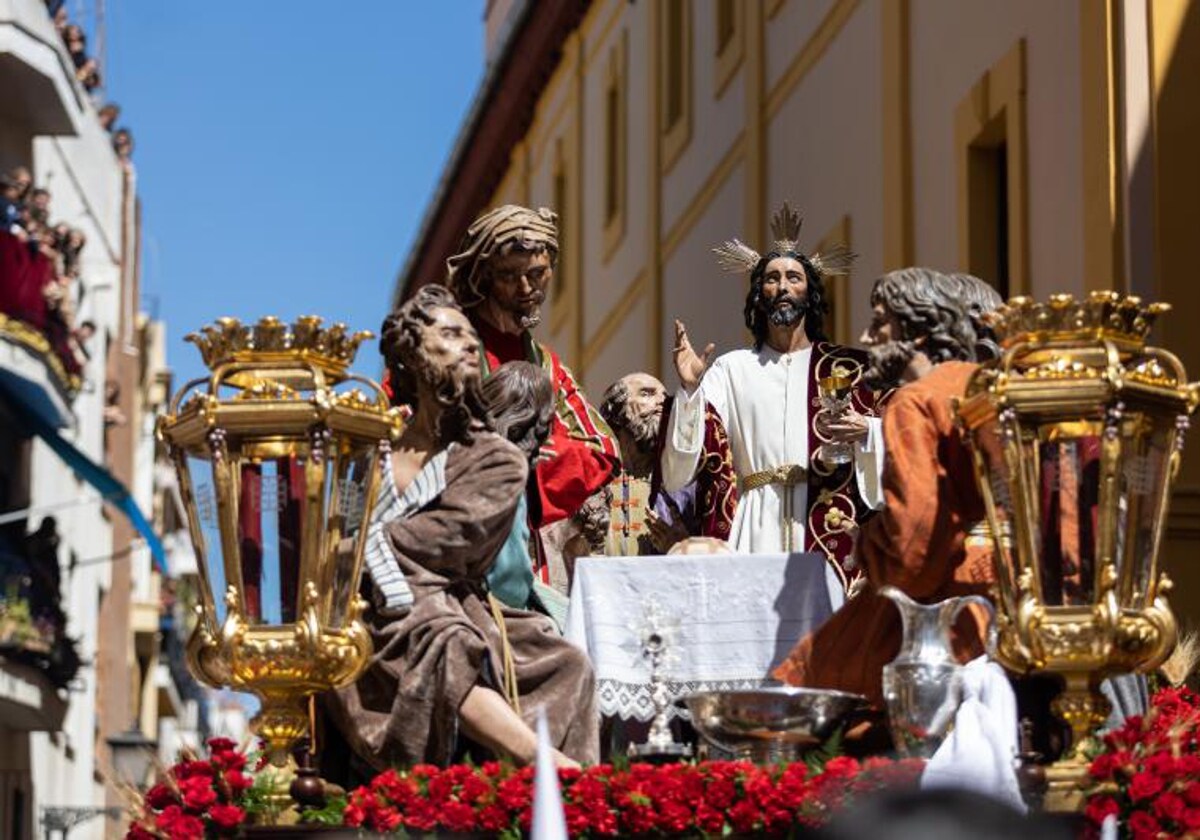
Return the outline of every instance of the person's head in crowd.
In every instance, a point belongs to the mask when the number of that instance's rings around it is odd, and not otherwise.
[[[113,130],[121,112],[119,105],[112,103],[107,103],[98,110],[98,118],[101,125],[105,130],[111,133]]]
[[[14,205],[19,201],[18,196],[18,187],[12,181],[7,173],[0,176],[0,196],[7,202]]]
[[[86,244],[86,236],[83,231],[77,228],[71,228],[67,240],[67,247],[71,250],[77,253],[81,251]]]
[[[65,39],[66,31],[69,24],[69,19],[67,9],[65,4],[59,6],[55,12],[53,17],[55,28],[61,38]]]
[[[43,228],[48,228],[48,209],[34,205],[27,205],[27,209],[30,220],[39,230]]]
[[[842,810],[821,833],[822,840],[959,840],[966,837],[975,840],[1070,840],[1075,836],[1071,824],[1038,814],[1021,814],[1008,805],[982,794],[968,791],[939,788],[933,790],[881,793],[856,801],[855,807]]]
[[[64,34],[64,39],[69,53],[73,55],[83,53],[86,49],[86,36],[83,31],[82,27],[76,24],[69,24],[65,27]]]
[[[98,63],[93,59],[89,58],[78,70],[77,75],[85,90],[90,92],[96,90],[102,86]]]
[[[964,297],[965,280],[927,268],[911,267],[890,272],[877,279],[871,292],[872,322],[859,340],[869,348],[870,358],[867,380],[874,388],[894,387],[920,377],[935,365],[948,361],[977,361],[981,345],[976,328],[977,318],[973,318]],[[979,294],[974,297],[979,307],[998,304],[998,295],[991,305]]]
[[[483,397],[491,414],[496,433],[515,444],[532,463],[550,432],[554,406],[554,393],[550,377],[540,366],[524,361],[511,361],[502,365],[484,381],[482,388]]]
[[[113,147],[118,157],[124,160],[130,159],[133,152],[134,146],[132,132],[127,128],[122,127],[116,130],[113,134]]]
[[[29,169],[24,166],[17,166],[9,171],[7,177],[8,181],[16,191],[15,200],[24,202],[32,185],[32,175]]]
[[[51,194],[46,188],[34,188],[30,195],[30,202],[34,208],[40,211],[48,213],[51,199]]]
[[[96,326],[94,322],[90,320],[85,320],[77,326],[74,332],[75,337],[78,343],[85,345],[96,334]]]
[[[392,382],[394,403],[411,405],[415,417],[427,409],[424,401],[432,401],[437,406],[437,443],[442,446],[468,439],[471,433],[491,428],[490,418],[481,392],[481,365],[478,354],[478,336],[448,288],[432,284],[423,286],[398,309],[389,314],[383,322],[379,347]]]
[[[106,379],[104,393],[106,406],[114,406],[118,404],[120,400],[120,396],[121,392],[119,383],[114,379]]]
[[[605,392],[599,410],[603,418],[618,437],[623,459],[627,461],[638,456],[654,457],[666,394],[665,387],[658,379],[647,373],[638,372],[626,375],[610,386]]]

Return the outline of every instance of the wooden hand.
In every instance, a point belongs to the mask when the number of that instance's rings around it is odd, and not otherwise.
[[[836,443],[858,443],[866,440],[869,434],[869,419],[851,407],[846,411],[835,416],[823,411],[817,413],[814,419],[814,424],[820,435]]]
[[[675,345],[673,349],[674,364],[682,386],[690,394],[694,392],[712,361],[715,354],[715,344],[710,343],[706,346],[702,357],[698,355],[692,346],[683,323],[677,319],[675,323]]]
[[[687,530],[678,519],[671,523],[664,522],[652,509],[647,509],[645,519],[648,535],[653,546],[661,554],[667,554],[671,547],[680,541],[687,539],[690,535]]]

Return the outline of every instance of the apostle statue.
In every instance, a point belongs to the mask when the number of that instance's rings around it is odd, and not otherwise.
[[[484,213],[469,227],[458,252],[447,261],[447,282],[480,337],[485,376],[507,361],[525,360],[543,367],[550,374],[555,393],[555,414],[549,437],[535,470],[536,491],[530,495],[530,519],[536,529],[568,518],[592,495],[609,483],[619,466],[616,445],[606,424],[575,382],[574,377],[555,352],[534,339],[530,331],[540,323],[541,307],[553,278],[559,248],[555,213],[507,204]]]
[[[375,652],[366,672],[352,685],[335,693],[331,705],[335,721],[357,755],[377,769],[423,762],[446,765],[473,745],[525,765],[533,760],[537,744],[532,723],[539,707],[546,708],[556,761],[563,766],[598,760],[598,734],[593,675],[585,654],[562,639],[546,617],[505,606],[489,593],[485,579],[509,533],[528,476],[528,458],[516,445],[494,433],[480,393],[481,369],[476,331],[446,288],[430,284],[422,288],[383,324],[380,346],[397,399],[412,407],[411,420],[383,463],[380,496],[369,526],[365,561],[377,596],[369,618]]]
[[[864,694],[877,703],[882,701],[881,668],[898,654],[902,635],[901,615],[874,589],[887,583],[925,604],[966,593],[986,595],[993,580],[990,535],[986,532],[985,513],[972,465],[972,454],[955,422],[954,398],[961,397],[979,362],[993,358],[999,351],[982,316],[1000,305],[1000,296],[986,283],[968,275],[949,275],[924,268],[907,268],[879,277],[871,293],[872,321],[861,340],[870,348],[871,364],[866,377],[880,386],[901,386],[890,396],[882,419],[887,458],[883,473],[884,508],[861,528],[857,551],[869,584],[814,633],[802,640],[774,675],[793,684],[836,688]],[[955,650],[964,661],[983,652],[982,622],[964,611],[956,628]]]
[[[623,466],[611,486],[612,506],[604,554],[621,556],[667,554],[676,544],[691,537],[708,537],[723,541],[729,537],[738,498],[731,450],[727,435],[714,409],[706,405],[703,450],[694,480],[672,494],[663,489],[660,465],[663,445],[670,421],[672,401],[661,381],[645,372],[626,375],[606,389],[599,411],[617,436]]]
[[[786,204],[773,218],[774,245],[762,256],[735,238],[717,250],[725,269],[750,272],[750,287],[744,307],[745,322],[753,337],[753,347],[730,351],[712,361],[715,348],[709,344],[702,356],[693,349],[684,325],[677,321],[674,361],[681,384],[663,454],[663,486],[669,493],[679,490],[695,477],[703,450],[705,405],[711,405],[728,433],[741,496],[729,539],[737,553],[816,551],[829,558],[830,570],[843,591],[858,574],[852,556],[854,526],[879,503],[878,478],[883,456],[875,394],[862,382],[867,360],[863,352],[828,342],[824,331],[827,275],[848,273],[853,254],[839,247],[826,254],[805,254],[798,244],[802,218]],[[838,407],[825,407],[819,389],[822,381],[838,392]]]

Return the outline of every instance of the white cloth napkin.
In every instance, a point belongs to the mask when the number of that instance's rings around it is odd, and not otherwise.
[[[1021,796],[1015,769],[1018,729],[1015,694],[1002,668],[984,655],[967,664],[962,671],[962,701],[955,717],[954,728],[927,763],[920,782],[923,789],[948,788],[966,789],[985,794],[1004,802],[1024,813],[1026,808]]]

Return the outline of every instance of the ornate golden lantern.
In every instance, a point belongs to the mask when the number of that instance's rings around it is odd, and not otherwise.
[[[195,676],[209,685],[253,692],[263,705],[254,723],[274,767],[289,768],[292,748],[309,730],[309,697],[355,680],[373,652],[358,591],[368,519],[378,487],[378,456],[400,432],[401,420],[376,382],[346,372],[367,332],[348,333],[343,323],[324,328],[319,317],[300,317],[291,326],[267,316],[251,327],[228,317],[186,338],[197,345],[212,376],[188,382],[178,393],[157,426],[175,461],[201,575],[202,595],[197,626],[187,646],[188,665]]]
[[[1047,809],[1073,810],[1081,806],[1087,742],[1110,709],[1098,686],[1107,675],[1156,668],[1176,646],[1177,624],[1164,596],[1172,584],[1156,566],[1172,482],[1176,474],[1189,416],[1197,405],[1197,386],[1188,384],[1183,366],[1171,353],[1144,345],[1154,320],[1170,307],[1097,291],[1082,301],[1060,294],[1043,303],[1016,297],[996,315],[996,326],[1005,351],[998,362],[977,371],[958,410],[973,444],[975,467],[995,545],[997,657],[1010,670],[1051,672],[1065,682],[1054,709],[1071,728],[1072,742],[1059,761],[1047,768]]]

